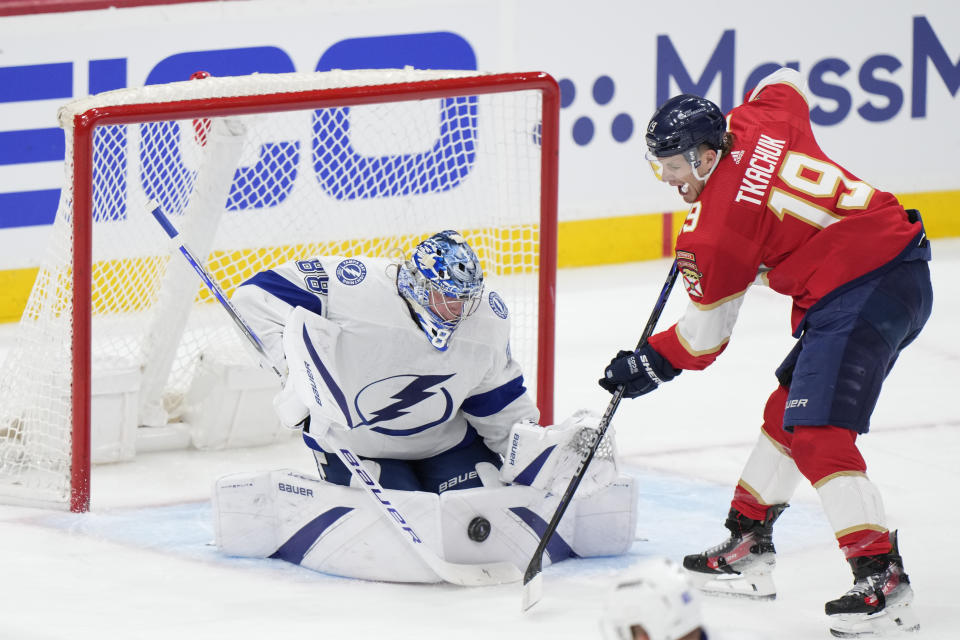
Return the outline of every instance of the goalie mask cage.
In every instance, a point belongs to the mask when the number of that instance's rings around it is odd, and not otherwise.
[[[512,324],[511,347],[547,424],[552,421],[559,92],[555,80],[545,73],[485,74],[467,71],[420,71],[407,68],[206,78],[109,92],[76,100],[60,110],[60,122],[66,133],[66,179],[49,244],[0,379],[0,502],[87,511],[90,505],[91,392],[114,371],[136,372],[138,425],[176,423],[199,359],[212,350],[253,361],[242,337],[150,214],[149,203],[157,203],[228,295],[252,274],[287,261],[319,255],[395,256],[431,234],[449,228],[460,230],[477,252],[490,282],[506,299]]]

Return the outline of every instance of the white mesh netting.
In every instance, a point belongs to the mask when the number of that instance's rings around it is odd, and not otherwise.
[[[480,255],[486,273],[507,301],[513,320],[513,355],[522,362],[531,392],[536,393],[541,172],[541,94],[534,90],[455,97],[389,101],[358,106],[291,109],[288,98],[303,92],[470,75],[466,73],[401,70],[290,74],[208,79],[112,92],[75,101],[60,111],[66,134],[66,180],[49,247],[19,327],[18,338],[0,373],[0,500],[36,504],[63,504],[69,502],[71,460],[71,369],[74,173],[72,163],[74,116],[95,109],[201,99],[215,111],[224,98],[251,95],[272,96],[240,115],[164,120],[97,126],[93,135],[91,351],[94,393],[111,372],[134,369],[140,371],[140,425],[179,420],[180,404],[201,354],[213,348],[245,360],[249,355],[226,313],[215,303],[149,213],[147,203],[156,201],[227,293],[255,273],[291,259],[317,255],[390,255],[443,228],[460,229]]]

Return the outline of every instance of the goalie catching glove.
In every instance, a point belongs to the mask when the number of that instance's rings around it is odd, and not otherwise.
[[[558,425],[544,426],[528,421],[517,423],[512,427],[506,456],[500,471],[500,479],[508,483],[531,486],[558,495],[563,494],[589,448],[596,438],[600,419],[597,413],[587,410],[580,410]],[[608,429],[578,488],[578,495],[588,496],[612,484],[618,476],[615,458],[615,447],[612,429]]]
[[[634,398],[650,392],[680,374],[681,370],[675,368],[662,356],[648,344],[644,344],[638,351],[621,350],[605,369],[604,378],[599,380],[600,386],[612,394],[621,384],[624,388],[623,398]]]

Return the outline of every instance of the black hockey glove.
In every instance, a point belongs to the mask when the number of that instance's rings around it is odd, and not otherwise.
[[[634,398],[643,395],[652,391],[662,384],[671,380],[682,372],[674,368],[670,363],[649,345],[645,344],[639,351],[619,351],[617,356],[613,358],[605,370],[605,377],[599,380],[599,385],[612,394],[620,384],[625,387],[623,397],[628,398]]]

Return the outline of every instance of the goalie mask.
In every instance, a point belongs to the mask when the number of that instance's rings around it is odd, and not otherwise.
[[[482,297],[484,286],[483,273],[477,255],[457,231],[447,230],[434,235],[419,244],[414,250],[411,257],[400,266],[397,283],[399,292],[410,306],[419,324],[434,347],[441,351],[445,351],[454,330],[464,319],[476,310]]]
[[[724,135],[726,131],[726,121],[718,106],[711,101],[691,94],[681,94],[668,100],[654,113],[648,125],[645,138],[648,149],[646,158],[650,163],[659,180],[663,174],[661,159],[676,155],[682,155],[690,163],[694,176],[705,183],[717,164],[705,176],[700,177],[696,170],[701,164],[699,146],[705,144],[718,151],[722,148]]]

